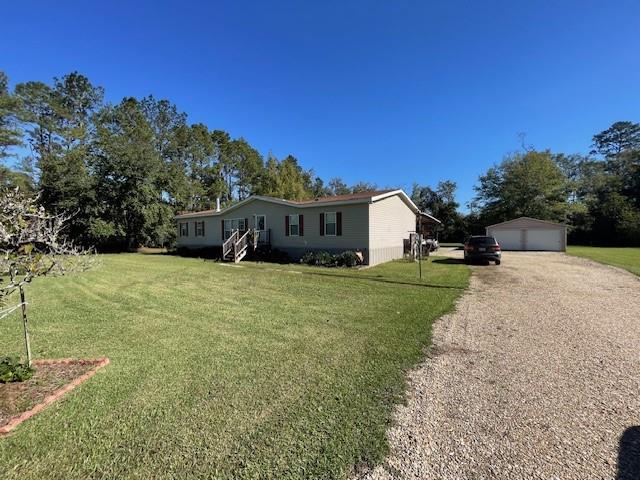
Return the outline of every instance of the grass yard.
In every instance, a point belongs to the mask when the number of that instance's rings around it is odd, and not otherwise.
[[[599,247],[575,246],[569,246],[566,253],[577,256],[588,258],[598,262],[611,265],[628,270],[636,275],[640,275],[640,248],[621,248]]]
[[[449,310],[467,285],[469,272],[465,265],[427,263],[422,282],[418,281],[416,264],[395,262],[360,271],[244,263],[239,266],[161,255],[124,254],[104,256],[100,266],[87,273],[52,279],[38,279],[28,289],[34,354],[36,358],[91,357],[109,356],[112,363],[65,397],[0,440],[0,479],[166,478],[344,478],[354,466],[379,462],[387,451],[385,436],[394,404],[401,401],[405,383],[404,371],[418,362],[423,348],[429,341],[431,322]],[[0,353],[22,352],[20,321],[17,316],[0,322]]]

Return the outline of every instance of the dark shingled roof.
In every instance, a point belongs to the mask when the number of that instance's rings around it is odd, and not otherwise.
[[[307,204],[317,202],[347,201],[352,200],[356,200],[369,198],[373,197],[393,191],[393,189],[389,189],[385,190],[365,191],[356,193],[340,195],[321,197],[310,200],[293,201],[293,203],[303,204]]]

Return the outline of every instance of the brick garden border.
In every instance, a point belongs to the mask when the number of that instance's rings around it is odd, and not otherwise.
[[[41,402],[35,405],[35,406],[10,420],[6,425],[0,427],[0,436],[6,435],[23,422],[45,409],[49,405],[68,392],[72,390],[95,374],[100,369],[110,363],[109,359],[105,357],[96,359],[55,359],[37,360],[33,361],[33,365],[56,365],[81,364],[94,364],[93,368],[52,393]]]

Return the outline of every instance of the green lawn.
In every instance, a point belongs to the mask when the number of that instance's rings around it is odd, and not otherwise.
[[[598,247],[574,246],[567,247],[567,253],[577,256],[588,258],[599,262],[625,269],[635,274],[640,276],[640,248],[620,248]]]
[[[84,274],[37,280],[28,288],[35,358],[86,357],[109,356],[111,364],[63,399],[0,440],[0,479],[161,478],[342,478],[357,464],[379,462],[387,450],[385,434],[394,404],[402,400],[405,370],[419,361],[434,319],[451,309],[469,279],[465,265],[427,263],[422,283],[416,279],[417,265],[399,261],[360,271],[244,263],[240,267],[162,255],[121,254],[104,256],[99,267]],[[0,323],[0,353],[21,352],[21,324],[16,316]]]

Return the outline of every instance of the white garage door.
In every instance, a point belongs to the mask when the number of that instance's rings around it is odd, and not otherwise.
[[[490,231],[489,234],[495,237],[498,242],[503,250],[522,250],[523,248],[521,241],[521,230],[500,230]]]
[[[562,251],[561,230],[555,229],[528,229],[526,237],[526,250],[533,250]]]

